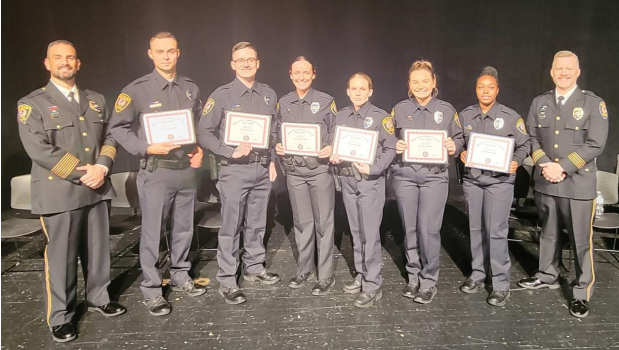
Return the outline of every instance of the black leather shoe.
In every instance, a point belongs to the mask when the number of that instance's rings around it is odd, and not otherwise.
[[[374,292],[361,292],[355,299],[353,303],[354,306],[360,308],[365,308],[369,307],[373,305],[375,301],[379,300],[382,296],[382,290],[378,289],[380,290],[378,290]]]
[[[518,284],[521,287],[528,289],[534,290],[546,288],[551,289],[558,289],[560,288],[560,284],[556,282],[554,283],[549,284],[541,281],[539,278],[535,277],[529,277],[531,278],[526,278],[519,281]]]
[[[345,293],[352,294],[359,293],[361,290],[361,279],[362,278],[358,277],[349,282],[344,283],[343,290]]]
[[[435,286],[428,289],[420,289],[415,295],[413,299],[413,301],[414,301],[418,303],[425,304],[431,303],[437,293],[437,289]]]
[[[485,286],[484,282],[482,281],[478,282],[470,278],[467,278],[460,287],[460,290],[465,293],[469,294],[476,293],[483,290]]]
[[[403,288],[402,292],[402,296],[406,297],[407,298],[414,298],[415,294],[419,289],[419,284],[417,283],[409,283]]]
[[[184,292],[189,296],[193,297],[202,295],[206,293],[207,292],[207,288],[205,286],[197,284],[192,280],[188,280],[188,281],[180,285],[173,285],[172,287],[172,291],[180,291]]]
[[[52,332],[53,340],[57,342],[62,342],[60,343],[68,342],[75,339],[77,335],[75,328],[71,323],[67,323],[62,325],[52,327]]]
[[[495,291],[493,290],[490,294],[487,299],[488,304],[495,306],[501,307],[505,305],[510,296],[510,291]]]
[[[314,271],[306,273],[298,275],[297,275],[290,280],[288,286],[291,288],[297,289],[302,287],[306,282],[314,277]]]
[[[95,311],[101,313],[103,316],[108,317],[112,317],[120,315],[126,312],[126,308],[123,306],[115,302],[111,302],[109,303],[101,306],[93,307],[88,307],[88,311],[95,312]]]
[[[246,302],[247,298],[239,287],[235,285],[236,286],[228,287],[219,286],[219,293],[224,299],[226,303],[233,305],[240,304]]]
[[[143,302],[147,307],[150,314],[154,316],[163,316],[169,314],[171,311],[171,306],[168,302],[164,297],[159,295],[153,298],[143,300]]]
[[[267,271],[267,269],[264,269],[261,273],[257,274],[244,274],[243,277],[244,280],[250,282],[260,282],[264,284],[270,285],[279,282],[281,278],[278,274],[272,273]]]
[[[571,315],[579,318],[583,318],[587,316],[588,314],[589,309],[589,305],[588,301],[584,300],[574,299],[570,304],[570,313]]]
[[[335,279],[332,275],[332,277],[322,280],[319,280],[314,286],[312,289],[312,295],[317,296],[319,296],[326,295],[334,285],[335,283]]]

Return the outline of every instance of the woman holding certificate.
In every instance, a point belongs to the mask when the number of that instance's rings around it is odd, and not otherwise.
[[[463,145],[462,131],[456,111],[452,105],[436,98],[438,93],[436,75],[430,62],[423,60],[414,62],[409,71],[409,98],[396,104],[392,112],[398,139],[396,146],[397,153],[401,155],[400,162],[392,167],[393,184],[405,233],[405,244],[407,261],[406,268],[409,280],[401,294],[419,303],[426,304],[432,301],[437,292],[436,285],[439,273],[439,256],[441,244],[440,233],[445,204],[447,199],[449,182],[448,168],[449,156],[459,153]]]
[[[328,161],[331,154],[336,111],[334,98],[311,87],[316,75],[314,65],[301,55],[293,63],[289,72],[296,90],[280,98],[277,118],[278,142],[275,149],[281,160],[286,174],[286,179],[293,215],[295,239],[299,254],[297,273],[288,283],[291,288],[300,288],[309,280],[316,276],[317,282],[312,290],[312,295],[325,295],[334,286],[334,214],[335,194],[333,178],[329,171]],[[313,261],[316,254],[317,262]]]
[[[336,165],[333,169],[340,175],[342,194],[348,218],[351,234],[353,240],[354,264],[357,275],[353,280],[345,284],[343,289],[347,293],[360,293],[353,302],[354,306],[363,308],[372,306],[382,295],[381,252],[380,227],[385,199],[385,184],[384,173],[389,167],[395,155],[395,140],[392,118],[383,110],[371,104],[368,99],[373,93],[371,77],[363,73],[356,73],[348,80],[347,93],[352,102],[352,106],[346,107],[337,113],[336,124],[331,162]]]
[[[515,175],[516,170],[529,153],[529,139],[523,119],[513,110],[496,101],[499,90],[498,72],[492,67],[485,67],[478,76],[476,91],[479,102],[464,109],[460,114],[467,150],[462,152],[460,156],[466,167],[463,188],[468,209],[472,258],[472,273],[459,288],[465,293],[475,293],[484,289],[484,282],[489,275],[488,266],[491,270],[492,290],[486,301],[492,306],[504,306],[510,295],[510,261],[507,238],[509,229],[508,218],[513,198]]]

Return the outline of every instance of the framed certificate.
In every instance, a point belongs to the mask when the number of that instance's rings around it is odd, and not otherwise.
[[[342,126],[336,126],[333,149],[333,154],[337,154],[341,160],[346,161],[370,164],[374,163],[378,141],[379,131],[368,130]]]
[[[512,159],[514,150],[514,139],[509,137],[504,137],[472,132],[469,138],[467,154],[465,166],[485,170],[508,173]]]
[[[447,164],[448,160],[448,152],[444,145],[444,143],[447,138],[447,132],[443,130],[404,129],[403,132],[404,140],[408,147],[402,156],[404,162],[434,164]]]
[[[265,149],[269,148],[269,142],[271,119],[271,115],[266,115],[226,111],[224,143],[231,146],[237,146],[242,143],[251,145],[254,148]]]
[[[281,124],[282,141],[282,145],[286,154],[300,155],[305,156],[317,156],[321,148],[321,129],[320,124],[296,123],[285,122]]]
[[[142,114],[142,124],[144,128],[148,144],[154,144],[167,142],[171,142],[179,145],[196,143],[196,138],[193,120],[193,115],[191,109],[178,110]]]

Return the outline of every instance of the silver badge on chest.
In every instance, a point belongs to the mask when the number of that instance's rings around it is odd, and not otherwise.
[[[371,127],[373,123],[373,119],[369,116],[364,119],[364,124],[363,124],[365,129],[367,129]]]
[[[576,120],[580,120],[584,115],[584,112],[582,108],[578,107],[577,107],[573,109],[573,116]]]
[[[311,112],[314,114],[316,114],[320,109],[320,104],[317,102],[313,102],[310,107]]]
[[[494,122],[494,126],[496,130],[500,130],[504,125],[504,119],[500,118],[496,118],[496,120]]]
[[[436,111],[434,114],[434,119],[437,124],[438,124],[442,123],[443,119],[443,113],[439,111]]]

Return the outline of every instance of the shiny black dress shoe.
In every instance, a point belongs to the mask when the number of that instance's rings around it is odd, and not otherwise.
[[[487,300],[488,304],[495,306],[501,307],[505,305],[510,296],[510,291],[492,291],[488,297]]]
[[[146,306],[150,314],[154,316],[163,316],[169,314],[171,311],[171,306],[167,300],[162,296],[160,295],[149,299],[145,299],[143,302]]]
[[[172,287],[172,291],[180,291],[184,292],[189,296],[193,297],[202,295],[206,293],[207,292],[207,288],[205,286],[197,284],[192,280],[190,280],[180,285],[173,285]]]
[[[62,325],[52,327],[51,331],[52,331],[53,340],[57,342],[68,342],[75,339],[77,335],[75,328],[71,323],[67,323]]]
[[[343,290],[345,293],[349,294],[353,294],[358,293],[361,291],[361,287],[362,285],[360,276],[356,277],[356,278],[349,282],[344,283]]]
[[[243,292],[237,285],[231,287],[227,287],[219,286],[219,293],[224,299],[226,303],[233,305],[240,304],[246,302],[247,298]]]
[[[587,316],[589,311],[589,302],[585,300],[574,299],[570,304],[570,308],[569,309],[572,316],[580,318],[583,318]]]
[[[100,306],[94,307],[88,307],[88,311],[93,312],[98,312],[102,314],[103,316],[108,317],[112,317],[120,315],[126,312],[126,308],[118,303],[114,302],[110,302],[110,303]]]
[[[361,292],[355,299],[353,303],[354,306],[360,308],[365,308],[369,307],[373,305],[375,301],[379,300],[382,296],[382,290],[378,289],[380,290],[378,290],[374,292]]]
[[[314,286],[312,289],[312,295],[317,296],[319,296],[326,295],[335,284],[335,279],[332,275],[332,277],[323,280],[319,280]]]
[[[297,289],[302,287],[308,280],[312,279],[315,275],[313,271],[311,272],[306,273],[298,275],[297,275],[290,280],[288,285],[290,288]]]
[[[416,293],[418,292],[419,288],[419,284],[417,283],[408,283],[403,289],[401,294],[404,296],[404,297],[413,299]]]
[[[542,282],[539,278],[535,277],[529,277],[531,278],[526,278],[519,281],[518,284],[521,287],[528,289],[534,290],[546,288],[551,289],[558,289],[560,288],[560,284],[556,282],[554,283],[548,283]]]
[[[260,282],[263,284],[268,284],[266,285],[274,284],[280,281],[280,279],[281,279],[279,275],[274,273],[268,272],[266,268],[263,271],[257,274],[244,274],[243,277],[244,280],[250,282]]]
[[[485,286],[484,282],[482,281],[478,282],[470,278],[467,278],[460,287],[460,290],[465,293],[469,294],[476,293],[483,290]]]
[[[437,293],[437,289],[435,286],[428,289],[420,289],[415,295],[413,299],[413,301],[414,301],[418,303],[425,304],[431,303]]]

